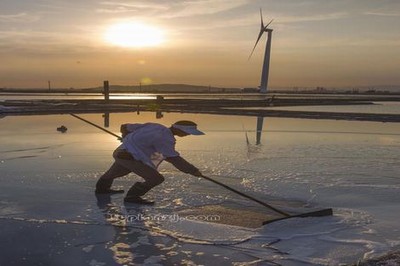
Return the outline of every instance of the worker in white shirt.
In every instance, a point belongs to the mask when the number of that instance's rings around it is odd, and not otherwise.
[[[158,165],[164,160],[172,164],[181,171],[196,176],[202,176],[201,171],[181,157],[175,149],[176,136],[182,137],[190,135],[203,135],[205,134],[197,129],[197,124],[191,121],[178,121],[168,128],[160,124],[153,123],[137,124],[125,124],[121,125],[121,131],[123,139],[121,145],[114,151],[113,156],[115,161],[108,171],[105,172],[98,180],[96,186],[96,194],[107,194],[122,193],[125,191],[111,189],[114,178],[124,176],[132,172],[142,177],[145,182],[136,182],[129,190],[124,200],[126,202],[144,204],[153,204],[154,202],[143,199],[142,196],[154,187],[162,183],[165,179],[157,170]]]

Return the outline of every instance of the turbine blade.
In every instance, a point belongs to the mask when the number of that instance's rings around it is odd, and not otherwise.
[[[263,20],[263,18],[262,9],[260,8],[261,27],[258,37],[254,46],[251,53],[250,54],[248,60],[249,60],[254,52],[255,49],[264,32],[266,31],[268,26],[273,22],[273,18],[265,27]]]
[[[271,23],[272,23],[274,19],[273,19],[262,29],[266,30]]]
[[[260,7],[260,12],[261,24],[261,28],[264,29],[265,28],[264,25],[262,13],[262,9]]]
[[[253,48],[251,53],[248,59],[249,60],[254,52],[254,51],[256,47],[264,32],[264,30],[261,30],[259,33],[258,37]]]

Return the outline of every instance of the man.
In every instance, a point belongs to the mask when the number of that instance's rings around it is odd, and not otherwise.
[[[169,128],[159,124],[154,123],[136,124],[124,124],[120,127],[123,139],[121,145],[114,151],[113,156],[115,161],[108,171],[101,176],[96,185],[96,194],[107,194],[122,193],[125,191],[110,189],[114,179],[128,174],[132,172],[142,177],[145,182],[136,182],[129,190],[124,200],[126,202],[144,204],[153,204],[153,202],[142,198],[142,196],[154,187],[162,183],[165,179],[157,170],[158,165],[164,160],[172,164],[180,171],[196,176],[202,176],[201,171],[181,157],[175,149],[176,136],[182,137],[190,135],[203,135],[205,134],[197,129],[197,124],[191,121],[178,121]]]

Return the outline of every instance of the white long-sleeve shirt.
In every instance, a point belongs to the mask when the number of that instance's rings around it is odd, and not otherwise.
[[[185,173],[194,174],[200,170],[181,157],[175,149],[175,145],[176,141],[172,131],[168,128],[162,125],[154,123],[147,123],[145,124],[127,124],[123,125],[128,134],[124,137],[123,142],[118,149],[125,149],[132,155],[135,160],[139,160],[153,168],[156,169],[161,162],[165,160],[174,165],[176,168]]]
[[[137,160],[139,160],[148,165],[155,168],[165,159],[169,157],[176,157],[180,155],[175,149],[176,140],[170,129],[162,125],[154,123],[147,123],[143,124],[125,124],[126,128],[129,133],[124,137],[122,147],[130,153]]]

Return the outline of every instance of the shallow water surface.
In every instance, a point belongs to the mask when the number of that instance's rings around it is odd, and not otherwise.
[[[334,207],[334,217],[290,219],[257,228],[235,226],[212,222],[207,215],[223,215],[217,207],[214,214],[208,206],[223,206],[241,210],[271,213],[271,211],[209,182],[180,172],[165,162],[159,168],[167,180],[147,195],[158,203],[153,207],[127,206],[123,204],[123,195],[96,198],[92,190],[96,180],[112,163],[112,150],[120,144],[116,138],[68,115],[8,116],[0,119],[0,177],[2,192],[0,196],[1,251],[0,265],[11,265],[145,265],[216,264],[227,265],[253,262],[257,265],[336,265],[340,263],[354,263],[361,259],[381,254],[400,245],[400,232],[398,228],[400,197],[399,164],[400,124],[363,122],[273,118],[164,113],[163,119],[157,119],[153,113],[112,113],[108,130],[118,133],[120,124],[130,122],[134,123],[155,122],[169,125],[178,120],[194,120],[207,135],[177,138],[177,150],[206,175],[291,213]],[[127,189],[139,178],[133,174],[119,179],[114,183]],[[81,115],[95,124],[103,125],[104,117],[100,114]],[[66,133],[57,132],[56,128],[63,125],[68,128]],[[192,209],[190,219],[182,215]]]

